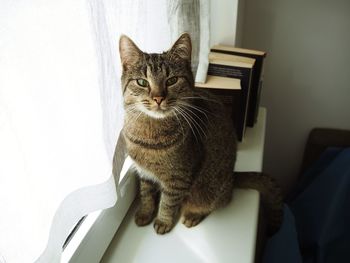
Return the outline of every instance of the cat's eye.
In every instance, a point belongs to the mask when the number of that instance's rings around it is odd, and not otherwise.
[[[170,78],[166,81],[166,85],[169,86],[174,85],[178,80],[178,78],[176,77],[172,77]]]
[[[138,85],[142,87],[148,87],[149,86],[149,82],[146,80],[141,78],[136,80]]]

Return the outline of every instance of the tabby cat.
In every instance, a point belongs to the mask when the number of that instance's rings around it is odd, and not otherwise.
[[[276,198],[277,191],[270,191],[274,184],[269,177],[249,173],[244,176],[234,175],[233,172],[236,156],[237,143],[232,123],[224,113],[223,105],[213,96],[199,89],[194,88],[194,81],[191,69],[191,41],[189,35],[185,33],[179,37],[171,49],[161,54],[150,54],[142,52],[128,36],[121,36],[119,45],[121,60],[123,68],[122,80],[125,114],[125,121],[122,133],[125,139],[129,156],[133,159],[139,178],[139,188],[140,204],[135,216],[136,225],[143,226],[149,224],[154,220],[154,229],[159,234],[167,233],[173,228],[180,214],[183,216],[183,224],[189,227],[195,226],[216,209],[225,206],[230,202],[234,185],[255,188],[259,190],[269,189],[263,198],[274,202],[271,207],[274,220],[273,224],[278,225],[280,220],[281,197]]]

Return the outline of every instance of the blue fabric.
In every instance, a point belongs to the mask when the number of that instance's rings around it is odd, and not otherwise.
[[[290,263],[350,263],[350,148],[330,148],[325,151],[316,163],[314,163],[303,176],[302,180],[299,184],[293,198],[289,203],[290,211],[287,205],[284,209],[284,221],[279,232],[271,238],[267,243],[263,259],[263,263],[275,263],[279,262]]]
[[[329,166],[329,165],[338,155],[341,152],[342,148],[328,148],[313,165],[306,170],[297,186],[297,187],[293,194],[294,198],[301,194],[313,181],[323,170]]]
[[[266,245],[264,253],[262,263],[301,263],[302,261],[297,238],[297,233],[296,231],[294,217],[287,205],[285,205],[284,210],[284,219],[279,232],[269,239]]]
[[[303,262],[310,263],[335,263],[350,262],[350,148],[342,149],[333,149],[326,150],[319,160],[304,175],[303,185],[298,190],[302,189],[299,195],[290,203],[290,207],[295,217],[296,225],[303,256]]]

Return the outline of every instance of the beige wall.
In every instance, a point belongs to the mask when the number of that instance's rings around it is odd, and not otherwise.
[[[330,127],[350,129],[350,0],[335,0],[331,1],[313,0],[304,1],[300,0],[245,0],[243,34],[243,47],[260,49],[268,51],[262,100],[262,105],[267,108],[268,114],[267,131],[264,170],[279,179],[287,190],[292,184],[299,168],[303,152],[303,148],[310,130],[314,127]]]

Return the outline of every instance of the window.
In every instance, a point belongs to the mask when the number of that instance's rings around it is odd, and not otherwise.
[[[199,33],[184,23],[182,28],[177,27],[176,17],[185,21],[189,17],[182,17],[184,9],[174,7],[174,1],[156,0],[152,1],[134,0],[96,0],[62,1],[49,0],[44,2],[12,1],[2,1],[0,9],[1,40],[0,59],[0,199],[0,209],[6,216],[0,216],[0,261],[15,262],[56,262],[63,244],[76,222],[81,220],[65,249],[65,259],[85,253],[67,252],[79,238],[75,247],[84,247],[84,238],[93,235],[95,240],[108,246],[108,238],[98,239],[105,232],[97,227],[110,224],[119,225],[134,197],[132,176],[122,176],[116,194],[111,164],[116,141],[122,126],[122,99],[120,87],[120,69],[118,49],[118,40],[121,33],[126,33],[143,49],[149,52],[160,52],[169,48],[171,42],[183,31],[193,31],[193,38],[199,39]],[[175,1],[181,7],[196,8],[199,14],[208,1]],[[100,210],[114,205],[116,195],[119,199],[115,207],[105,210]],[[208,51],[209,42],[200,46]],[[207,34],[207,30],[201,30],[201,36]],[[201,21],[201,26],[210,25]]]

